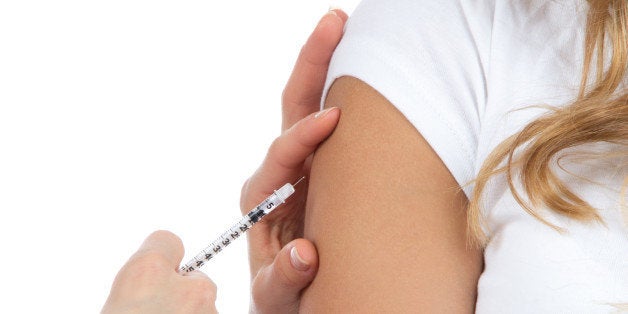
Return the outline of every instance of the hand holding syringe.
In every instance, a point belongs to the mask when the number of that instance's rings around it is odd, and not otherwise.
[[[252,228],[254,224],[285,202],[287,198],[295,193],[294,185],[288,183],[272,194],[246,214],[244,218],[208,248],[176,272],[183,253],[182,241],[175,235],[166,231],[159,231],[152,234],[122,268],[116,277],[109,297],[103,309],[102,313],[118,313],[123,309],[128,309],[129,304],[148,313],[172,310],[191,305],[195,308],[194,312],[216,313],[215,305],[216,287],[208,276],[196,270],[245,231],[251,230],[249,236],[249,251],[252,279],[252,308],[259,312],[282,313],[292,311],[300,298],[300,291],[308,285],[314,277],[318,266],[316,249],[310,241],[298,238],[300,234],[299,224],[303,224],[303,214],[307,185],[284,206],[285,211],[267,217],[268,222]],[[318,145],[331,133],[339,119],[339,110],[332,109],[314,114],[298,122],[275,141],[263,164],[245,184],[242,191],[242,207],[253,207],[250,203],[269,193],[262,187],[279,185],[281,181],[292,179],[299,174],[308,174],[304,163]],[[215,252],[210,256],[205,256],[209,252]],[[281,156],[288,156],[280,161]]]
[[[295,67],[282,96],[282,134],[273,144],[263,164],[247,182],[242,189],[241,207],[243,215],[271,192],[268,188],[276,188],[299,177],[308,176],[310,167],[307,161],[316,148],[333,130],[339,118],[339,110],[329,110],[309,115],[317,110],[331,56],[342,35],[346,14],[337,10],[325,15],[299,54]],[[247,237],[252,284],[251,291],[251,309],[257,312],[282,313],[293,311],[300,298],[300,292],[314,279],[318,266],[318,256],[313,243],[305,239],[299,239],[302,235],[304,206],[307,194],[307,185],[301,183],[300,188],[279,211],[264,218],[265,223],[259,224],[250,230]],[[151,235],[140,249],[125,265],[117,276],[102,313],[119,313],[121,308],[128,309],[129,303],[146,312],[166,311],[170,308],[179,311],[184,307],[194,305],[198,307],[191,311],[216,313],[214,305],[216,288],[208,277],[197,271],[189,272],[182,278],[176,270],[180,264],[183,251],[181,240],[171,233],[160,231]]]

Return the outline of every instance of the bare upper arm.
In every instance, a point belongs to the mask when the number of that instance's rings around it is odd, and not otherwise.
[[[467,199],[450,173],[429,145],[397,109],[371,87],[353,77],[342,77],[335,81],[327,97],[326,106],[339,106],[342,110],[340,121],[335,131],[316,153],[313,160],[305,222],[305,237],[316,243],[320,261],[317,277],[302,296],[301,311],[322,313],[341,312],[441,312],[454,313],[474,311],[477,281],[483,267],[481,250],[466,247],[465,229]]]

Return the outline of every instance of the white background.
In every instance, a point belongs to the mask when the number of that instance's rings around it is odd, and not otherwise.
[[[97,313],[105,300],[116,272],[150,232],[157,229],[171,230],[184,240],[187,260],[239,217],[240,186],[264,158],[267,147],[280,132],[280,95],[302,44],[331,3],[350,12],[358,0],[260,1],[161,1],[121,0],[99,1],[8,1],[0,1],[0,226],[2,313],[28,312]],[[239,240],[204,269],[219,286],[217,308],[224,313],[244,313],[248,311],[249,289],[245,240]]]

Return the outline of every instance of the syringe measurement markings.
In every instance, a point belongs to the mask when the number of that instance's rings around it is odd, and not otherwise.
[[[271,210],[276,207],[274,203],[270,202],[270,197],[246,215],[237,223],[221,235],[205,249],[201,253],[194,257],[193,261],[188,263],[181,268],[181,270],[189,272],[204,265],[203,264],[211,259],[225,247],[232,243],[236,239],[243,234],[265,215],[264,208],[265,207]]]
[[[273,193],[252,210],[247,213],[244,217],[230,228],[224,232],[208,246],[191,260],[179,269],[181,273],[194,271],[195,269],[199,268],[230,244],[247,231],[264,216],[280,205],[284,203],[286,199],[294,193],[294,186],[288,183],[281,188]],[[300,179],[297,183],[301,181]]]
[[[232,243],[236,239],[251,227],[253,223],[248,215],[244,218],[233,226],[227,231],[223,233],[220,237],[213,242],[205,249],[200,253],[194,257],[193,261],[183,266],[181,269],[189,272],[202,266],[206,262],[213,258],[215,254],[221,251],[225,247]]]

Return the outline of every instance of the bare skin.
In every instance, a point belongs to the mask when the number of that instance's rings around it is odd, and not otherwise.
[[[447,168],[421,135],[401,113],[381,95],[368,85],[354,78],[342,77],[335,81],[326,100],[326,106],[336,106],[342,108],[342,115],[334,133],[318,148],[313,160],[305,221],[305,238],[310,240],[317,246],[319,257],[319,270],[315,279],[302,295],[300,313],[472,313],[475,307],[477,282],[483,267],[482,250],[466,247],[466,197]]]

